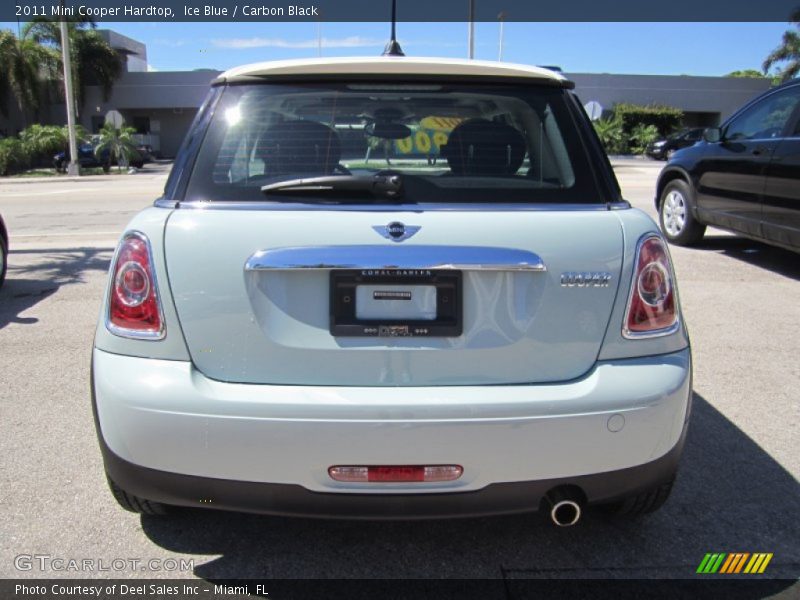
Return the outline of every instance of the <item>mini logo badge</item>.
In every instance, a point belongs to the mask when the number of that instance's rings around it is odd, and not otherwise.
[[[383,226],[373,226],[373,229],[382,236],[394,242],[401,242],[413,236],[420,230],[421,226],[408,226],[401,222],[395,221]]]

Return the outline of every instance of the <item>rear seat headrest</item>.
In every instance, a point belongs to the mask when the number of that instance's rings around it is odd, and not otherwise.
[[[319,122],[302,120],[282,122],[267,129],[255,153],[265,162],[265,172],[269,174],[330,174],[339,163],[341,156],[341,142],[335,130]]]
[[[446,145],[442,146],[442,154],[447,160],[453,175],[508,175],[516,173],[522,164],[526,150],[526,144],[523,135],[516,129],[503,123],[489,121],[484,119],[470,119],[459,124],[452,130]]]

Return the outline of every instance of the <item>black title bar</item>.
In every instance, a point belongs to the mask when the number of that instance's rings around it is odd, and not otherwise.
[[[63,0],[1,0],[0,5],[0,21],[29,21],[38,18],[92,19],[98,22],[305,22],[320,20],[324,22],[390,21],[391,0]],[[557,2],[538,2],[531,0],[474,0],[474,20],[482,22],[510,21],[539,22],[789,22],[792,10],[798,8],[799,0],[770,0],[766,2],[750,0],[671,0],[658,2],[651,0],[569,0]],[[397,20],[407,22],[456,22],[469,20],[469,0],[398,0]],[[576,27],[575,36],[581,35],[580,29]]]

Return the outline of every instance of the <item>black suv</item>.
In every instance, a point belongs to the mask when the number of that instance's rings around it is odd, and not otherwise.
[[[700,143],[676,152],[658,178],[655,201],[662,230],[670,242],[681,245],[690,245],[702,239],[707,225],[718,227],[771,244],[800,252],[800,81],[793,81],[767,91],[737,112],[720,127],[707,129]]]
[[[646,154],[654,159],[665,160],[670,159],[676,150],[691,146],[701,140],[705,128],[693,128],[679,131],[652,143],[647,147]]]

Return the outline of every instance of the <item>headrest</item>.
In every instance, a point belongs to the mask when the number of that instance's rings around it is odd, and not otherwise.
[[[298,120],[279,123],[267,129],[256,151],[257,155],[264,160],[266,174],[330,174],[339,163],[341,156],[341,144],[338,134],[331,128],[321,123],[313,121]]]
[[[446,145],[442,146],[442,154],[447,160],[453,175],[508,175],[516,173],[522,164],[526,150],[525,139],[519,131],[508,125],[483,119],[470,119],[459,124],[452,130]]]

